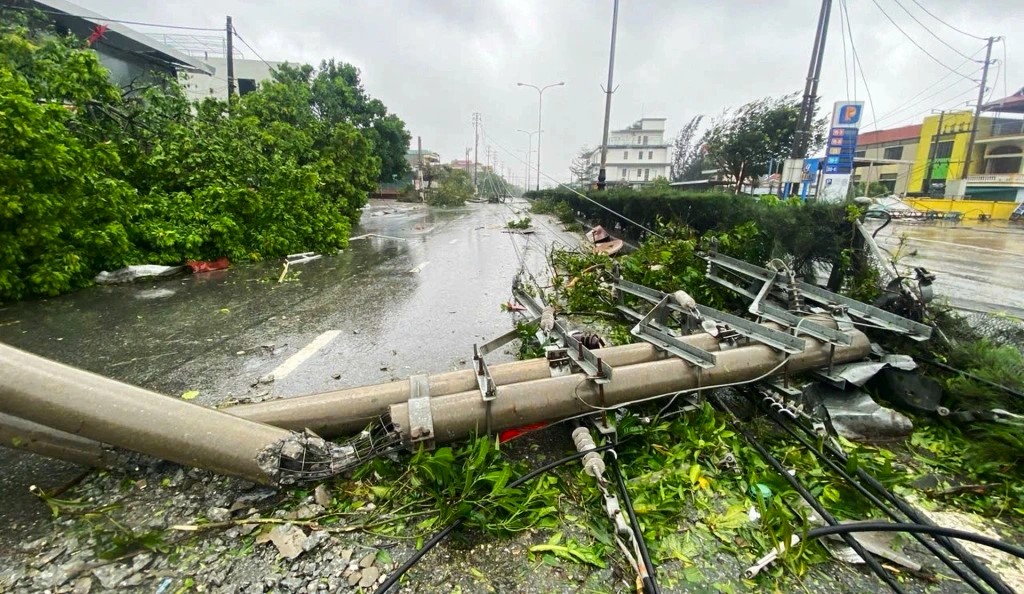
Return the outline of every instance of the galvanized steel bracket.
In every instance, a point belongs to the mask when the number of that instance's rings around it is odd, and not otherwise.
[[[409,376],[410,394],[408,402],[408,408],[410,428],[409,433],[410,443],[414,445],[422,443],[425,448],[430,450],[434,449],[434,434],[429,387],[429,376],[425,374]]]
[[[492,402],[497,399],[497,387],[491,376],[488,368],[483,356],[475,343],[474,345],[474,367],[482,400],[485,404],[486,418],[485,424],[487,435],[491,435],[492,431]]]

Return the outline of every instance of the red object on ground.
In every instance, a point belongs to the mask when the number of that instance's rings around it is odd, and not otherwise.
[[[215,260],[209,261],[202,261],[190,260],[186,261],[186,265],[191,269],[193,273],[199,273],[208,272],[225,269],[230,266],[230,260],[226,257],[222,257]]]
[[[504,443],[530,432],[546,427],[548,423],[543,422],[510,429],[500,432],[499,437],[499,442]]]

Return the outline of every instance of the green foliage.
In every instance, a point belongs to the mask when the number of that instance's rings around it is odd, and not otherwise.
[[[788,156],[797,137],[799,126],[800,100],[795,93],[784,97],[755,100],[721,116],[713,121],[701,140],[705,162],[714,166],[731,177],[738,190],[746,179],[767,174],[770,161],[780,162]],[[819,120],[815,123],[809,145],[812,150],[824,142],[825,120]]]
[[[490,171],[478,171],[477,178],[477,187],[480,197],[487,199],[500,199],[513,194],[518,194],[518,190],[511,185],[502,177]]]
[[[54,295],[86,284],[97,269],[123,265],[131,252],[125,227],[134,210],[132,188],[117,177],[121,168],[116,145],[112,144],[109,120],[94,104],[118,104],[119,92],[107,82],[106,73],[93,53],[73,49],[71,40],[56,37],[36,38],[20,27],[0,27],[0,162],[0,300],[15,299],[28,295]]]
[[[494,438],[481,437],[457,447],[443,447],[431,452],[421,450],[408,461],[401,463],[379,460],[361,468],[352,480],[338,482],[334,507],[326,516],[359,515],[365,525],[372,525],[376,531],[398,535],[432,533],[462,516],[467,527],[498,535],[506,535],[536,527],[551,528],[557,525],[559,500],[561,496],[556,475],[544,475],[521,487],[511,488],[508,483],[525,472],[523,465],[504,460]],[[375,503],[371,510],[365,509],[368,502]]]
[[[803,203],[799,201],[758,200],[730,194],[694,192],[650,188],[642,190],[620,189],[589,193],[588,198],[651,229],[655,229],[663,221],[690,228],[699,236],[712,232],[728,232],[752,221],[758,230],[757,241],[762,245],[755,251],[777,257],[785,257],[799,274],[809,273],[815,263],[834,264],[840,261],[843,250],[849,247],[854,228],[843,204]],[[633,226],[607,210],[567,190],[545,190],[528,194],[536,209],[547,210],[559,202],[565,202],[571,211],[581,213],[585,219],[610,229],[621,223],[631,233],[638,231]]]
[[[474,193],[471,176],[465,171],[444,166],[434,177],[435,187],[427,193],[427,203],[433,206],[459,206],[473,198]]]
[[[273,80],[229,105],[210,99],[192,106],[175,80],[160,81],[124,94],[111,84],[96,54],[71,37],[61,37],[17,11],[2,10],[0,33],[0,153],[0,301],[56,294],[86,285],[99,270],[145,263],[177,264],[190,259],[209,259],[226,255],[235,260],[270,258],[298,251],[328,252],[345,246],[352,221],[356,220],[379,176],[405,173],[404,152],[409,139],[403,123],[363,90],[355,67],[326,60],[319,67],[283,65]]]
[[[506,225],[508,229],[526,229],[530,227],[532,221],[531,217],[526,216],[519,219],[507,221]]]

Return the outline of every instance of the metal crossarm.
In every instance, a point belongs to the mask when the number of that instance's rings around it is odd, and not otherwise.
[[[613,368],[599,357],[572,335],[568,328],[561,322],[555,320],[551,333],[557,335],[565,346],[566,355],[587,374],[589,379],[599,384],[608,383],[613,377]],[[532,317],[540,318],[544,309],[542,304],[516,284],[513,288],[513,293],[516,299],[524,306]],[[542,344],[547,337],[539,332],[539,337]]]
[[[749,339],[766,345],[786,353],[792,354],[802,352],[805,348],[807,342],[800,338],[712,308],[697,304],[694,311],[671,302],[669,294],[621,279],[615,279],[615,287],[621,291],[629,293],[655,303],[664,303],[664,307],[691,317],[695,312],[702,319],[710,320],[728,326],[736,333]]]
[[[482,400],[485,404],[486,414],[486,419],[485,423],[487,435],[491,435],[492,431],[492,402],[497,399],[497,387],[491,376],[483,356],[479,349],[474,344],[474,367]]]
[[[671,296],[666,296],[654,306],[652,310],[644,317],[638,323],[630,332],[634,335],[649,343],[689,362],[701,368],[709,368],[714,366],[717,361],[715,354],[685,343],[678,338],[660,330],[652,323],[657,319],[664,321],[666,314],[666,305]]]
[[[777,290],[784,292],[793,289],[806,299],[830,307],[841,307],[846,309],[850,316],[886,330],[906,335],[914,340],[923,341],[930,338],[932,329],[928,326],[881,309],[798,280],[785,273],[774,273],[766,269],[731,257],[716,253],[709,253],[707,257],[709,263],[708,278],[755,300],[759,294],[741,288],[734,283],[720,276],[719,272],[723,270],[749,278],[760,283],[772,282]]]

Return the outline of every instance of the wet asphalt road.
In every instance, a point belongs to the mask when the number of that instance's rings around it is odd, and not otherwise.
[[[511,316],[501,311],[522,258],[528,270],[540,278],[545,265],[545,246],[557,241],[577,244],[578,240],[551,227],[536,226],[536,235],[504,233],[507,221],[517,219],[527,203],[474,204],[452,209],[431,209],[421,205],[374,201],[365,209],[360,226],[351,235],[379,234],[355,240],[343,252],[293,267],[285,282],[277,283],[282,267],[279,261],[240,265],[223,271],[127,285],[90,288],[70,295],[0,307],[0,341],[90,371],[171,395],[198,389],[197,403],[210,405],[255,393],[251,386],[259,377],[294,367],[270,385],[271,397],[284,397],[403,378],[413,374],[459,369],[472,357],[472,346],[503,334],[512,327]],[[46,509],[27,492],[30,484],[52,489],[80,472],[75,466],[0,447],[0,465],[6,477],[0,484],[0,525],[18,532],[45,518]],[[500,350],[488,357],[498,361],[514,358]]]
[[[879,232],[877,238],[880,246],[897,256],[901,267],[923,267],[937,276],[933,286],[937,298],[944,298],[957,309],[981,312],[1002,312],[1024,319],[1024,224],[995,221],[989,222],[966,221],[961,223],[895,221]],[[880,224],[872,221],[868,229],[875,230]],[[901,248],[901,238],[905,238]]]

